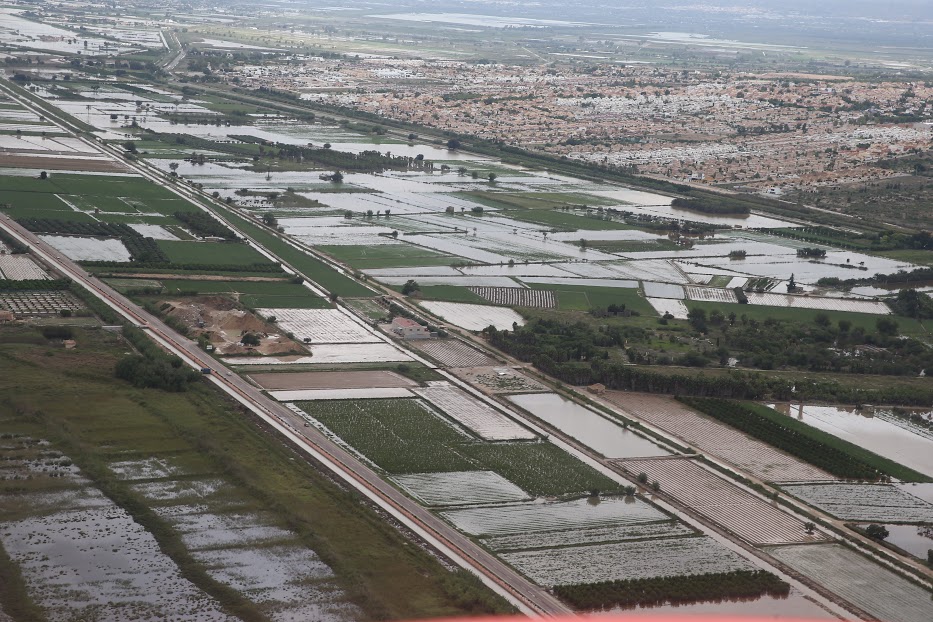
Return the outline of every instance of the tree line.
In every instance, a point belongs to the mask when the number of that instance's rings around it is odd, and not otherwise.
[[[591,610],[658,606],[670,603],[676,605],[701,602],[717,601],[723,599],[754,599],[766,595],[783,598],[789,594],[790,585],[772,573],[762,570],[738,570],[729,572],[713,573],[608,581],[588,584],[562,585],[554,587],[555,594],[578,610]]]

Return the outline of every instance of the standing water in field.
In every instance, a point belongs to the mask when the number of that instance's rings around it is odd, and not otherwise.
[[[933,477],[933,432],[912,424],[908,419],[888,410],[868,408],[861,409],[832,406],[821,406],[784,403],[770,406],[776,410],[814,427],[927,475]]]

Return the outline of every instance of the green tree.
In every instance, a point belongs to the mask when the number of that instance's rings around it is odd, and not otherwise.
[[[876,320],[876,328],[881,335],[888,336],[895,336],[898,332],[899,326],[897,322],[889,318],[883,317]]]
[[[255,347],[260,345],[260,339],[257,334],[249,333],[245,333],[241,338],[241,342],[243,345]]]
[[[878,540],[882,540],[886,539],[889,535],[889,531],[882,525],[876,524],[870,524],[865,530],[866,535],[873,539]]]
[[[402,287],[401,293],[406,296],[409,296],[418,291],[420,291],[420,287],[416,281],[410,278]]]

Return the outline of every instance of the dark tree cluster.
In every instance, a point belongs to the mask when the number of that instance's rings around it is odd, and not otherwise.
[[[196,234],[206,237],[215,237],[227,240],[234,240],[238,239],[237,235],[230,229],[216,219],[206,213],[200,211],[194,212],[178,211],[174,213],[174,217],[188,226]]]
[[[701,574],[682,576],[633,579],[586,584],[556,586],[555,594],[578,610],[589,610],[659,606],[668,603],[677,605],[726,599],[752,599],[767,595],[786,598],[790,590],[790,585],[771,573],[761,570],[740,570],[729,572]]]

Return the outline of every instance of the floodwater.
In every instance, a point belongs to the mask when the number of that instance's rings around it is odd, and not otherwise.
[[[633,213],[678,220],[713,224],[729,227],[752,228],[778,228],[795,226],[794,224],[776,219],[753,214],[737,216],[711,215],[690,210],[678,209],[671,206],[672,197],[633,190],[613,190],[609,191],[597,191],[592,194],[621,202],[616,209]]]
[[[929,525],[897,525],[889,524],[884,526],[889,530],[889,535],[886,541],[900,548],[914,556],[924,561],[927,559],[928,551],[933,550],[933,526]]]
[[[695,616],[752,616],[759,620],[780,619],[836,620],[840,619],[815,603],[793,588],[790,595],[785,598],[765,596],[752,600],[726,600],[684,605],[666,605],[637,609],[615,609],[595,615],[622,615],[635,617],[668,616],[672,615],[688,617]]]
[[[924,436],[910,429],[902,422],[889,412],[867,408],[858,411],[853,407],[808,405],[783,403],[770,406],[783,414],[791,416],[812,426],[929,476],[933,477],[933,436]]]
[[[627,458],[670,455],[667,451],[650,441],[641,437],[591,410],[568,400],[555,393],[540,393],[509,396],[509,400],[528,411],[532,414],[609,458]]]

